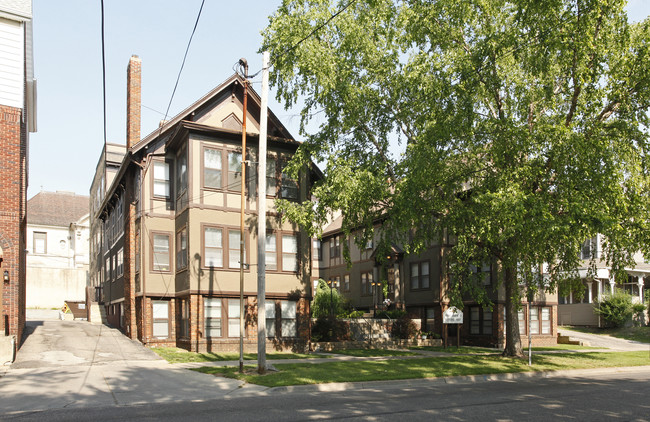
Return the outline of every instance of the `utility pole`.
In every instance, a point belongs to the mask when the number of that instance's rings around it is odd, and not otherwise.
[[[258,203],[257,207],[258,213],[258,236],[257,249],[258,253],[257,266],[258,274],[257,285],[258,295],[257,299],[258,317],[257,325],[258,331],[258,373],[263,375],[266,371],[266,328],[265,305],[265,264],[266,254],[265,249],[266,227],[266,181],[267,137],[268,104],[269,52],[263,52],[262,79],[259,140],[258,157]]]
[[[244,67],[243,100],[242,138],[241,178],[241,199],[240,222],[240,323],[239,356],[239,372],[243,374],[243,349],[244,327],[244,270],[245,248],[244,225],[245,197],[246,175],[246,126],[247,104],[248,74],[248,65],[246,59],[243,58],[239,60],[239,64]]]

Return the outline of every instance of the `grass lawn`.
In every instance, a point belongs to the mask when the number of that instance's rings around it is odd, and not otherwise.
[[[575,331],[593,334],[604,334],[623,339],[647,343],[650,343],[650,327],[635,327],[613,328],[583,327],[576,327],[570,326],[569,329]]]
[[[603,349],[602,347],[582,346],[578,345],[564,344],[557,344],[556,346],[536,347],[532,347],[532,351],[549,351],[570,350],[586,350]],[[524,346],[524,353],[527,353],[528,348]]]
[[[348,349],[344,350],[334,350],[329,353],[351,356],[360,357],[370,357],[393,356],[417,356],[418,353],[399,350],[377,349]]]
[[[452,346],[445,348],[441,346],[413,346],[408,349],[415,350],[419,350],[444,353],[457,354],[500,354],[502,350],[490,348],[478,347],[466,346],[462,346],[458,348],[456,346]]]
[[[157,347],[151,349],[166,360],[171,363],[203,362],[222,361],[239,361],[239,353],[213,353],[209,352],[203,353],[190,352],[184,349],[169,347]],[[267,359],[296,359],[319,358],[326,358],[327,356],[316,354],[284,353],[278,352],[276,353],[267,353]],[[243,360],[257,360],[257,354],[255,353],[244,353]]]
[[[295,363],[277,364],[278,372],[272,372],[266,375],[257,375],[255,366],[248,367],[244,374],[240,374],[237,367],[218,368],[214,367],[204,367],[195,369],[199,372],[243,380],[247,382],[270,387],[338,382],[351,382],[429,378],[453,376],[525,372],[534,371],[553,371],[567,369],[577,369],[607,367],[650,365],[650,355],[646,351],[642,352],[594,353],[533,355],[533,367],[527,366],[527,360],[488,355],[456,356],[400,360],[331,362],[316,364]]]

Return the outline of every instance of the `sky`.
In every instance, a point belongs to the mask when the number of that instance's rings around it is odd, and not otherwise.
[[[101,2],[97,0],[33,0],[34,54],[34,71],[38,84],[37,115],[37,132],[30,135],[28,199],[41,191],[68,191],[87,196],[104,143],[102,79],[101,30]],[[142,61],[142,137],[156,129],[168,106],[185,51],[201,4],[201,0],[106,0],[104,4],[105,26],[107,143],[125,144],[126,127],[126,67],[132,54],[138,55]],[[262,67],[262,56],[258,53],[262,39],[260,32],[268,25],[268,17],[281,5],[281,0],[250,0],[244,3],[206,0],[169,113],[171,118],[233,74],[233,65],[242,57],[248,59],[250,75]],[[274,100],[275,93],[272,86],[268,106],[299,141],[299,109],[286,110]],[[628,15],[631,21],[641,20],[650,14],[650,0],[629,0]],[[253,89],[261,91],[260,76],[253,80]]]

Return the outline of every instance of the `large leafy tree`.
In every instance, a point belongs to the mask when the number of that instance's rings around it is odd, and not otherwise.
[[[346,232],[362,227],[368,234],[377,218],[383,219],[383,243],[399,242],[415,253],[446,230],[455,235],[457,244],[448,255],[450,271],[448,297],[456,302],[467,292],[484,301],[481,285],[467,269],[470,263],[497,259],[506,293],[506,355],[521,355],[516,311],[523,295],[540,288],[554,289],[577,268],[580,243],[600,232],[605,236],[605,257],[616,271],[632,263],[632,251],[648,252],[648,109],[650,98],[649,22],[628,23],[623,0],[340,0],[285,0],[264,32],[264,49],[270,50],[273,66],[271,79],[280,100],[288,107],[304,101],[301,130],[306,139],[294,161],[296,169],[310,159],[326,163],[325,178],[312,190],[318,204],[282,204],[286,216],[316,231],[332,210],[342,210]],[[390,153],[394,142],[403,146],[403,154]],[[540,263],[549,263],[542,282]]]

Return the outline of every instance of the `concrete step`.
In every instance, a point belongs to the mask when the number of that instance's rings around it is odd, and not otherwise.
[[[574,339],[567,335],[563,335],[560,333],[558,333],[557,342],[559,344],[579,345],[582,346],[589,346],[591,345],[587,342]]]
[[[90,322],[93,324],[103,324],[107,322],[106,314],[104,306],[100,305],[97,303],[92,303],[90,306]]]

